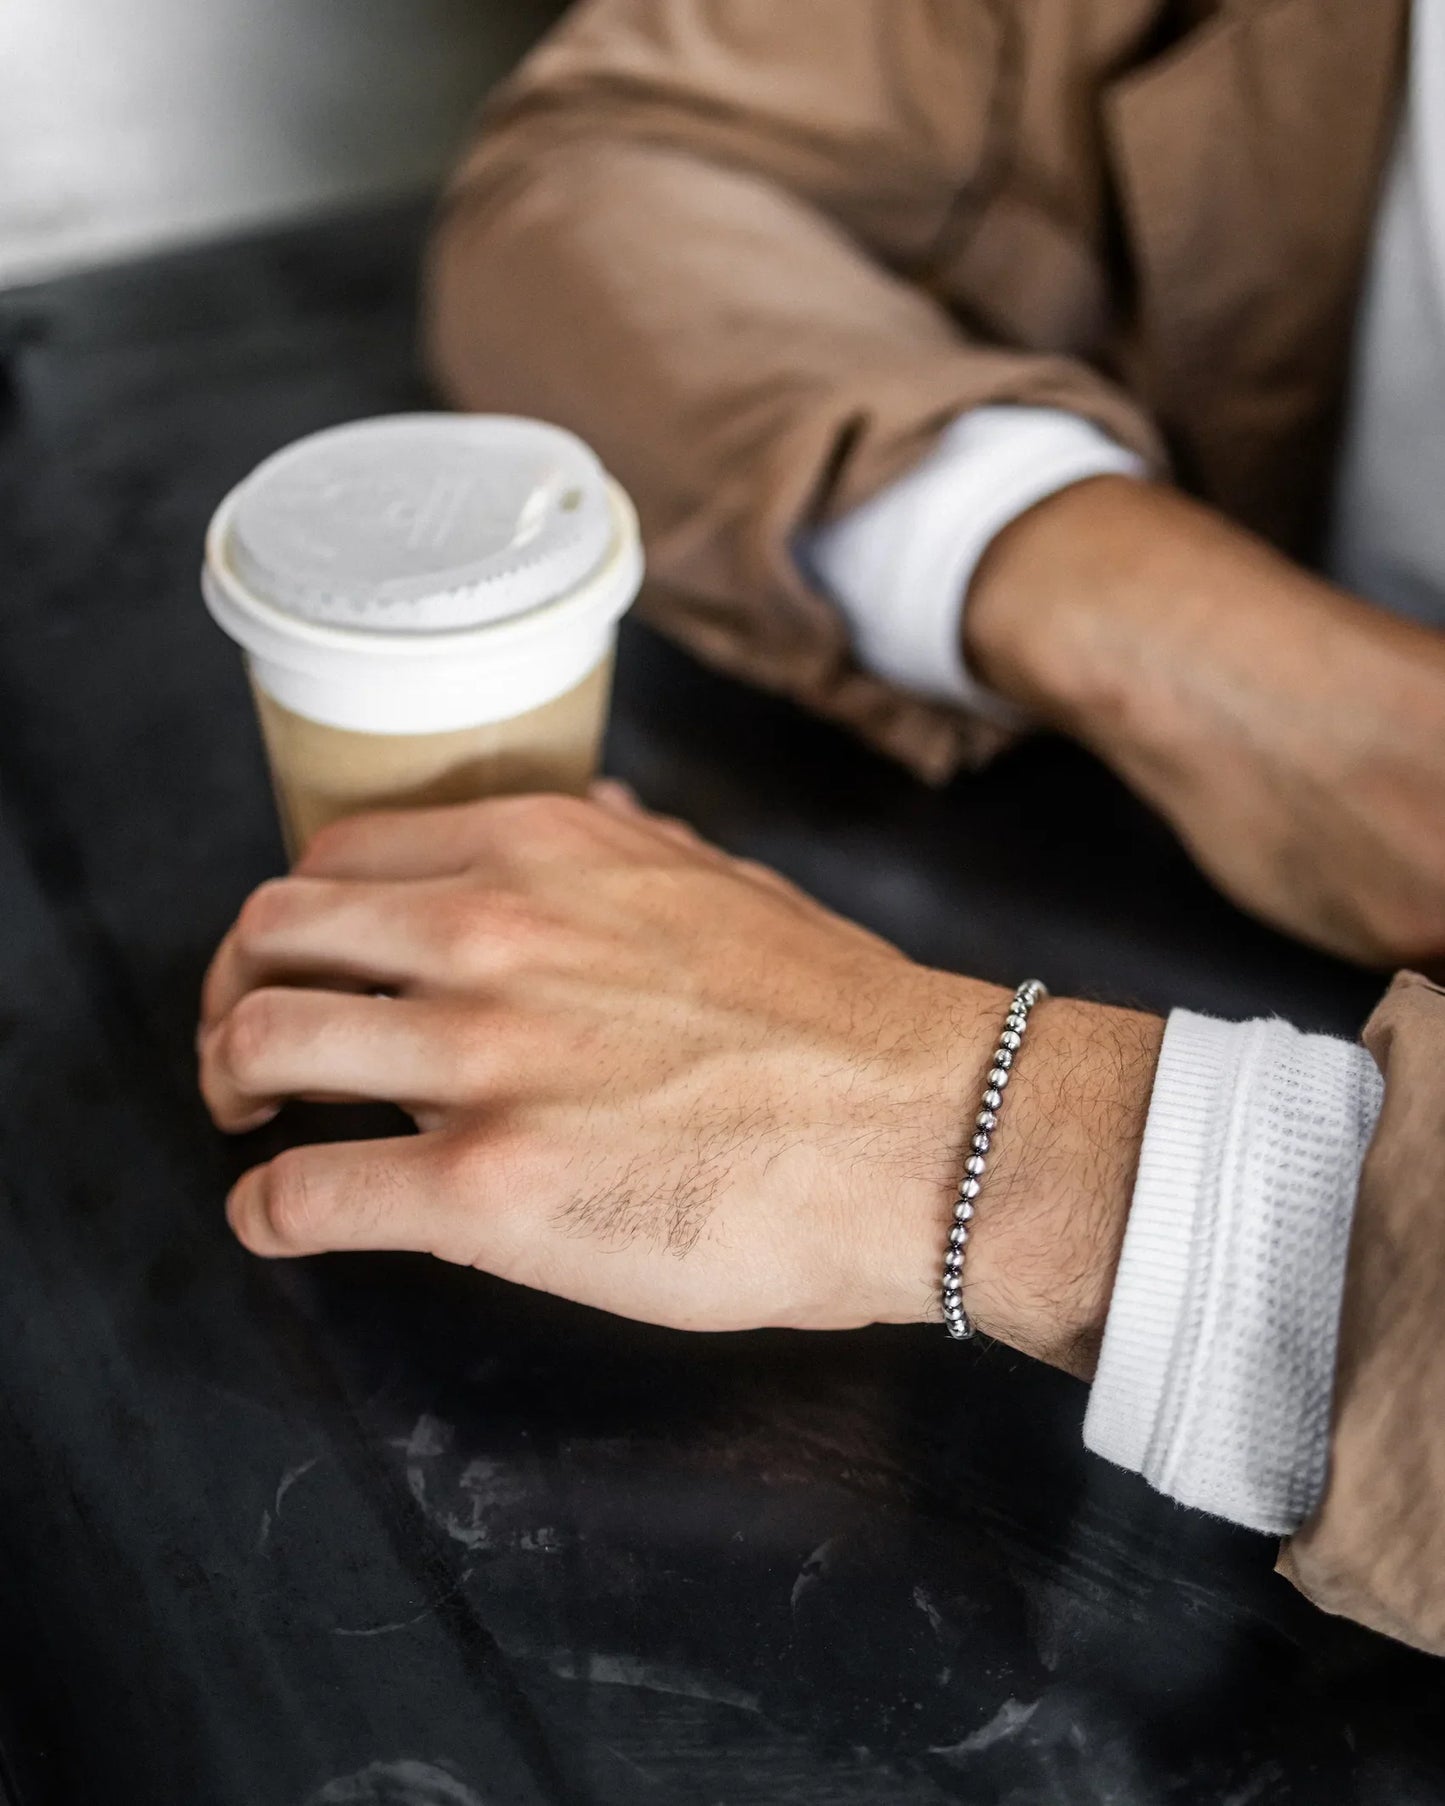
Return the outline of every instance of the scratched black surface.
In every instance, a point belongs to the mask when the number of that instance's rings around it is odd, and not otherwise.
[[[891,1802],[1399,1806],[1445,1800],[1440,1668],[1314,1613],[1272,1575],[1269,1544],[1178,1511],[1081,1452],[1082,1389],[995,1348],[956,1353],[937,1333],[691,1340],[620,1323],[421,1262],[376,1258],[262,1267],[226,1237],[219,1202],[243,1155],[208,1131],[190,1077],[193,1001],[206,954],[246,891],[280,862],[239,668],[197,603],[198,542],[212,503],[257,457],[308,428],[424,401],[411,356],[411,273],[421,219],[405,209],[295,230],[0,297],[0,1463],[0,1791],[22,1806],[496,1806]],[[1084,757],[1043,742],[935,795],[793,710],[708,675],[637,627],[626,638],[610,762],[655,803],[768,860],[933,961],[1150,1004],[1266,1010],[1349,1032],[1367,1010],[1373,984],[1245,923],[1194,878],[1170,838]],[[372,1127],[296,1118],[285,1135]]]

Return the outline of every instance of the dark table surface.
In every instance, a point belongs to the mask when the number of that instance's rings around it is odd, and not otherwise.
[[[239,663],[202,612],[195,579],[204,522],[222,491],[282,441],[340,419],[426,404],[412,356],[412,273],[420,216],[401,210],[259,237],[0,297],[0,1551],[0,1789],[25,1806],[509,1806],[513,1802],[712,1806],[874,1802],[1410,1806],[1445,1800],[1441,1668],[1312,1610],[1272,1573],[1269,1543],[1175,1508],[1081,1450],[1082,1387],[994,1347],[952,1348],[939,1331],[692,1339],[618,1322],[423,1261],[370,1257],[263,1266],[229,1240],[219,1204],[248,1151],[222,1143],[198,1108],[191,1065],[195,993],[208,953],[246,892],[281,860]],[[727,684],[635,627],[625,636],[610,767],[729,847],[763,857],[925,959],[1006,980],[1037,970],[1057,987],[1150,1005],[1281,1011],[1308,1025],[1353,1032],[1369,1006],[1373,981],[1275,939],[1212,896],[1165,832],[1081,754],[1044,741],[1019,749],[989,775],[934,794],[784,704]],[[356,1131],[321,1112],[283,1122],[272,1138]]]

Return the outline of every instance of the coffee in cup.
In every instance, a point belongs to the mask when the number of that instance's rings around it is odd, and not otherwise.
[[[288,850],[293,858],[326,822],[366,809],[430,805],[537,789],[582,793],[595,773],[608,710],[617,624],[641,586],[642,558],[636,516],[626,496],[582,442],[556,426],[508,417],[421,414],[360,421],[310,436],[267,459],[221,502],[208,531],[202,586],[212,616],[244,650]]]

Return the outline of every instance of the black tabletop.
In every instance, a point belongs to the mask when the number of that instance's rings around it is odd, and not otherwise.
[[[0,1483],[0,1791],[26,1806],[582,1806],[991,1803],[1417,1806],[1445,1799],[1440,1667],[1314,1612],[1271,1572],[1271,1544],[1174,1507],[1082,1451],[1083,1388],[995,1347],[953,1348],[938,1331],[688,1338],[616,1321],[420,1260],[364,1256],[265,1266],[230,1241],[219,1204],[238,1168],[285,1138],[392,1127],[389,1118],[294,1113],[248,1149],[213,1134],[194,1093],[192,1035],[199,974],[239,901],[282,860],[239,662],[201,610],[196,581],[202,531],[215,500],[265,452],[337,420],[427,404],[411,350],[417,214],[401,210],[281,233],[0,296]],[[1306,1025],[1353,1032],[1375,984],[1239,918],[1197,879],[1166,832],[1080,753],[1042,741],[935,793],[784,704],[724,682],[637,627],[625,635],[610,767],[726,845],[764,858],[930,962],[1148,1005],[1281,1012]]]

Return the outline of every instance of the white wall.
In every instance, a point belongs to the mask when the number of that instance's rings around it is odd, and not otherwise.
[[[444,164],[479,96],[557,10],[556,0],[0,0],[0,285],[269,219],[364,200],[430,183]]]

